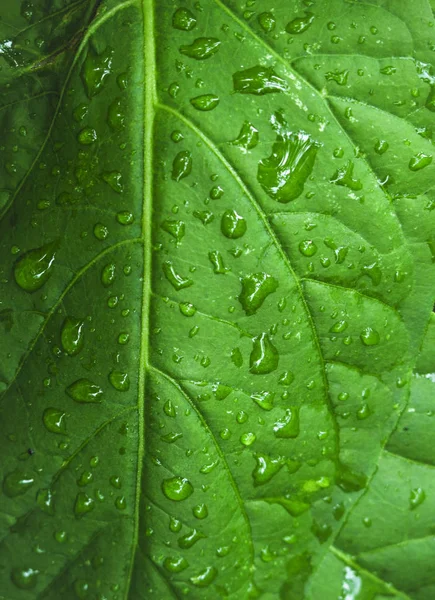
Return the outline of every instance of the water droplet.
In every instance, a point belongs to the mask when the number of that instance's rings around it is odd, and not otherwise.
[[[30,475],[18,470],[8,473],[4,478],[2,487],[4,493],[8,496],[12,498],[23,494],[32,486],[34,482],[34,478]]]
[[[36,501],[39,508],[44,512],[50,515],[55,515],[54,500],[53,492],[49,489],[40,489],[37,494]]]
[[[96,223],[93,230],[94,235],[97,239],[101,241],[105,240],[108,236],[109,235],[109,231],[108,229],[105,225],[101,223]]]
[[[328,81],[334,81],[339,85],[344,87],[347,83],[349,72],[348,70],[341,71],[337,70],[329,72],[325,72],[325,79]]]
[[[76,381],[67,388],[66,389],[66,393],[75,401],[79,403],[99,403],[102,401],[103,391],[101,387],[95,384],[88,379],[83,378]]]
[[[264,272],[260,272],[245,276],[241,278],[242,290],[238,298],[241,304],[243,309],[247,315],[253,315],[263,304],[266,299],[271,293],[275,292],[278,287],[278,282],[275,278]]]
[[[216,108],[220,101],[219,97],[214,94],[204,94],[191,99],[190,102],[194,108],[200,111],[210,111]]]
[[[426,167],[431,164],[433,159],[432,155],[428,155],[424,153],[420,152],[411,158],[408,165],[410,170],[415,172],[420,170]]]
[[[77,138],[79,143],[83,145],[91,145],[97,141],[97,133],[95,129],[90,127],[86,127],[80,131]]]
[[[206,505],[204,504],[200,504],[195,506],[192,510],[193,514],[196,518],[201,520],[207,518],[208,514],[208,509]]]
[[[134,221],[134,217],[133,213],[127,210],[123,210],[125,211],[119,211],[116,216],[116,218],[119,224],[124,225],[129,225],[133,223]]]
[[[103,89],[106,79],[110,74],[112,69],[113,55],[113,50],[110,48],[106,48],[101,54],[97,54],[92,47],[89,50],[81,70],[81,77],[88,96],[90,98],[98,94]]]
[[[176,410],[174,405],[171,400],[167,400],[164,405],[163,407],[164,413],[168,416],[172,418],[176,417]]]
[[[288,86],[286,81],[277,75],[273,68],[269,67],[264,67],[259,65],[242,71],[239,71],[233,74],[233,86],[235,92],[245,94],[263,95],[288,91]]]
[[[109,375],[109,380],[111,384],[116,390],[121,391],[128,391],[130,387],[130,381],[128,373],[123,372],[116,370],[112,370]]]
[[[12,569],[11,574],[11,579],[15,586],[21,589],[26,590],[30,590],[34,588],[37,583],[37,579],[39,571],[29,567],[17,567]]]
[[[197,20],[194,15],[191,11],[185,8],[179,8],[174,12],[172,20],[172,24],[174,28],[184,31],[190,31],[196,26]]]
[[[244,424],[248,419],[249,418],[247,413],[244,411],[242,410],[238,412],[236,416],[236,421],[240,424]]]
[[[184,140],[184,136],[181,131],[175,130],[171,133],[171,139],[174,143],[178,143]]]
[[[180,291],[180,290],[191,286],[194,282],[190,279],[177,274],[171,261],[165,261],[162,266],[163,271],[166,278],[176,291]]]
[[[284,416],[283,416],[275,422],[273,429],[274,431],[275,437],[287,439],[292,438],[296,438],[299,434],[300,429],[299,418],[299,407],[293,406],[286,410]]]
[[[265,391],[264,392],[256,393],[251,395],[251,399],[262,409],[268,411],[272,410],[274,403],[275,392]]]
[[[196,312],[196,307],[192,304],[187,302],[185,303],[180,303],[179,305],[180,311],[184,316],[188,317],[192,317]]]
[[[380,336],[378,332],[370,327],[367,327],[361,332],[360,337],[361,340],[364,345],[369,346],[377,345],[380,341]]]
[[[286,203],[297,198],[302,194],[306,182],[313,169],[319,145],[307,134],[301,131],[296,133],[288,131],[282,117],[275,116],[274,122],[277,129],[277,137],[272,149],[272,155],[259,161],[257,175],[258,181],[269,196],[281,203]]]
[[[215,274],[226,274],[228,270],[225,266],[223,260],[222,254],[218,251],[211,251],[208,255],[210,261],[213,266],[213,270]]]
[[[125,116],[123,111],[122,102],[121,98],[116,98],[109,106],[107,119],[110,127],[116,131],[123,129],[125,121]]]
[[[246,432],[240,436],[240,441],[244,446],[248,447],[252,445],[256,440],[256,436],[255,433],[251,432]]]
[[[265,33],[270,33],[275,29],[276,25],[276,21],[274,15],[270,12],[264,12],[259,14],[257,18],[259,24]]]
[[[119,510],[126,510],[127,506],[127,502],[125,497],[123,496],[118,496],[115,500],[115,507]]]
[[[81,517],[95,509],[95,502],[89,495],[84,492],[79,492],[76,497],[74,508],[74,512],[77,517]]]
[[[43,417],[43,422],[48,431],[58,434],[66,434],[66,413],[60,410],[53,408],[48,408],[44,410]]]
[[[344,166],[336,171],[331,180],[331,182],[336,184],[340,186],[347,187],[353,191],[357,191],[361,190],[363,186],[361,180],[353,178],[354,163],[349,160]]]
[[[101,276],[101,280],[104,286],[107,287],[113,284],[115,279],[116,266],[112,263],[110,263],[105,266],[102,270]]]
[[[185,234],[185,222],[178,220],[166,220],[161,223],[161,228],[175,238],[177,242],[181,242]]]
[[[216,577],[218,573],[214,566],[208,566],[207,568],[197,575],[190,578],[192,584],[198,587],[207,587],[213,582]]]
[[[101,174],[102,179],[117,193],[122,193],[123,189],[122,176],[120,172],[116,171],[108,171]]]
[[[52,242],[39,248],[34,249],[27,252],[18,259],[14,268],[14,274],[16,283],[24,290],[28,292],[34,292],[38,290],[47,282],[51,275],[55,257],[58,246],[58,242]]]
[[[346,330],[348,326],[348,322],[344,320],[336,322],[329,330],[332,333],[340,333]]]
[[[311,12],[305,11],[305,16],[301,17],[297,17],[291,21],[286,25],[286,32],[290,34],[300,34],[305,32],[312,24],[315,18]]]
[[[277,369],[279,360],[279,355],[277,350],[266,333],[263,333],[253,339],[253,348],[250,357],[250,372],[254,374],[267,374]]]
[[[73,356],[79,353],[83,347],[84,341],[84,321],[73,317],[66,317],[63,323],[61,333],[61,341],[63,349],[68,355]]]
[[[375,145],[374,149],[377,154],[381,155],[385,153],[388,150],[389,146],[388,142],[384,140],[378,140]]]
[[[241,216],[234,210],[227,210],[223,215],[221,221],[221,231],[227,238],[232,239],[237,239],[241,237],[246,233],[247,227],[246,220]]]
[[[206,59],[214,55],[218,50],[221,44],[220,40],[216,38],[211,38],[201,37],[194,40],[194,42],[190,45],[184,45],[179,48],[180,53],[197,60],[201,60]]]
[[[410,510],[414,510],[424,502],[426,498],[426,494],[422,488],[418,487],[411,490],[410,495],[409,501],[410,503]]]
[[[187,499],[194,491],[192,486],[189,480],[179,476],[177,476],[172,478],[163,480],[162,485],[162,489],[165,496],[169,499],[173,501],[181,501]]]
[[[299,250],[301,254],[307,257],[311,257],[315,255],[317,251],[317,247],[315,243],[311,240],[304,240],[300,242],[299,246]]]
[[[83,487],[87,485],[93,481],[93,473],[90,471],[84,471],[80,476],[78,480],[77,479],[77,484],[78,486]]]
[[[170,517],[169,529],[174,533],[177,533],[181,530],[182,526],[182,522],[177,519],[173,517]]]
[[[216,186],[211,189],[209,194],[211,199],[213,200],[217,200],[223,197],[224,192],[223,188],[219,186]]]
[[[74,109],[73,113],[73,117],[78,123],[82,121],[86,116],[87,115],[89,110],[89,106],[85,103],[81,103]]]
[[[178,545],[183,549],[188,549],[190,548],[201,539],[204,539],[206,536],[200,532],[195,529],[194,528],[191,532],[185,535],[178,539]]]
[[[181,572],[187,568],[189,564],[185,558],[181,557],[177,558],[168,557],[162,562],[165,569],[172,573],[177,573]]]
[[[231,353],[231,360],[236,367],[239,368],[243,365],[243,357],[241,352],[239,348],[234,348]]]
[[[189,151],[185,150],[178,153],[175,157],[173,161],[172,170],[172,179],[178,182],[182,179],[186,177],[191,174],[192,168],[192,156]]]
[[[259,133],[257,129],[249,121],[245,121],[242,126],[239,134],[237,138],[230,143],[239,147],[242,151],[246,152],[251,149],[255,148],[258,144],[259,140]]]
[[[284,459],[281,457],[274,459],[266,455],[262,454],[255,455],[256,461],[256,465],[252,474],[254,482],[254,486],[262,485],[270,481],[275,474],[281,469],[284,463]]]

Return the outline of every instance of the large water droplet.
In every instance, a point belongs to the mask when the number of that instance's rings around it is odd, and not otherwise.
[[[60,410],[53,408],[48,408],[44,410],[43,417],[43,422],[48,431],[58,434],[66,434],[66,413]]]
[[[163,565],[165,569],[172,573],[177,573],[181,572],[187,568],[189,564],[185,558],[181,557],[177,558],[168,557],[164,559]]]
[[[51,242],[51,243],[29,251],[19,258],[15,265],[14,272],[15,280],[22,289],[28,292],[34,292],[38,290],[47,282],[51,275],[56,252],[58,248],[58,242]]]
[[[364,345],[368,346],[372,346],[377,345],[380,341],[380,336],[378,332],[370,327],[366,327],[362,332],[361,331],[360,338]]]
[[[74,512],[77,517],[81,517],[95,509],[95,502],[89,495],[84,492],[79,492],[76,497],[74,508]]]
[[[285,438],[283,439],[296,438],[299,434],[300,429],[299,418],[299,408],[294,406],[287,409],[282,417],[276,421],[273,428],[275,436],[278,438]]]
[[[162,266],[163,271],[166,278],[176,291],[189,287],[194,283],[190,278],[185,278],[177,273],[174,268],[173,264],[169,261],[165,261]]]
[[[121,391],[128,391],[130,387],[130,381],[128,373],[116,370],[112,370],[109,375],[109,380],[111,384],[116,390]]]
[[[282,117],[275,116],[275,122],[278,132],[276,140],[273,146],[271,156],[260,161],[258,165],[257,178],[259,182],[268,195],[279,202],[286,203],[299,197],[304,190],[304,186],[313,169],[319,145],[306,133],[301,131],[296,133],[286,130]]]
[[[263,454],[258,454],[255,456],[256,460],[256,465],[252,474],[254,482],[254,486],[262,485],[266,483],[271,480],[274,475],[281,469],[285,461],[282,457],[275,459]]]
[[[315,18],[313,14],[305,10],[305,16],[301,17],[297,17],[291,21],[287,24],[286,29],[287,33],[292,34],[300,34],[306,31],[312,24]]]
[[[161,228],[175,238],[177,242],[181,242],[185,234],[185,222],[178,220],[166,220],[161,223]]]
[[[274,16],[273,13],[269,12],[264,12],[259,14],[257,18],[259,24],[265,33],[270,33],[275,29],[276,25],[276,21]]]
[[[194,108],[200,111],[206,112],[215,109],[218,105],[220,101],[219,97],[214,94],[204,94],[191,99],[190,102]]]
[[[227,238],[232,239],[237,239],[241,237],[246,233],[247,227],[246,220],[241,216],[234,210],[227,210],[223,215],[221,221],[221,231]]]
[[[100,403],[103,398],[103,392],[102,388],[86,378],[83,378],[76,381],[67,388],[66,389],[66,393],[74,400],[79,403]]]
[[[275,393],[270,391],[265,391],[257,393],[251,395],[252,400],[262,409],[268,411],[272,410],[274,405],[274,401]]]
[[[218,573],[215,567],[209,565],[207,568],[197,575],[190,578],[192,584],[198,587],[207,587],[213,582],[216,577]]]
[[[112,69],[113,55],[113,50],[110,48],[106,48],[101,54],[97,54],[92,47],[89,50],[81,70],[81,77],[88,96],[90,98],[98,94],[103,88],[104,84]]]
[[[263,333],[253,339],[253,348],[250,357],[250,372],[254,374],[267,374],[277,369],[279,360],[279,355],[277,350],[266,333]]]
[[[178,544],[180,548],[185,549],[189,549],[200,540],[205,538],[206,536],[194,528],[192,531],[178,539]]]
[[[172,20],[172,24],[174,28],[184,31],[189,31],[193,29],[196,25],[197,21],[193,13],[189,10],[185,8],[179,8],[174,12]]]
[[[168,499],[175,501],[181,501],[187,499],[194,491],[192,486],[189,480],[179,476],[168,479],[162,481],[162,488],[163,492]]]
[[[200,37],[194,40],[194,42],[190,45],[184,45],[179,48],[180,53],[197,60],[201,60],[206,59],[214,55],[218,50],[221,43],[219,39],[213,38]]]
[[[23,590],[30,590],[35,587],[37,583],[37,579],[39,571],[34,569],[30,567],[17,567],[12,569],[11,574],[11,579],[15,586]]]
[[[275,292],[278,287],[278,282],[275,278],[264,272],[256,273],[241,278],[242,290],[238,298],[244,310],[247,315],[253,315],[261,307],[265,300],[271,293]]]
[[[242,151],[246,152],[251,149],[255,148],[258,144],[259,140],[259,133],[252,123],[245,121],[242,126],[237,138],[230,143],[239,147]]]
[[[23,472],[19,470],[16,470],[9,473],[4,477],[2,487],[3,491],[7,496],[11,498],[19,496],[27,492],[29,488],[33,485],[34,481],[34,477],[27,473]]]
[[[192,169],[192,156],[189,151],[185,150],[178,153],[175,157],[173,161],[172,170],[172,179],[178,182],[182,179],[186,177],[191,173]]]
[[[62,325],[61,338],[62,346],[65,352],[71,356],[78,354],[82,349],[84,341],[84,321],[73,317],[66,317]]]
[[[286,81],[277,75],[273,68],[269,67],[264,67],[259,65],[233,74],[233,86],[235,92],[245,94],[263,95],[268,94],[288,91],[288,86]]]
[[[409,169],[412,171],[418,171],[426,167],[432,163],[433,157],[432,155],[428,155],[424,153],[418,153],[410,159],[409,164]]]

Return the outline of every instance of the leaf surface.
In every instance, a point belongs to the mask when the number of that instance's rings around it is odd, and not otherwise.
[[[1,349],[2,489],[0,564],[4,600],[75,598],[241,598],[333,600],[339,597],[431,599],[434,583],[425,570],[433,555],[430,531],[432,464],[428,419],[415,420],[420,435],[400,435],[414,402],[428,403],[432,325],[427,332],[415,375],[411,376],[434,301],[433,118],[432,11],[425,0],[408,11],[397,2],[348,3],[336,0],[316,5],[260,0],[252,8],[231,1],[177,2],[53,2],[25,2],[1,22],[3,160],[0,173],[2,304],[0,308]],[[417,545],[421,569],[404,568]]]

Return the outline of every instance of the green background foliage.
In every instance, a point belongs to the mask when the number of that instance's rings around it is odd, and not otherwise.
[[[0,164],[0,416],[1,422],[0,599],[166,600],[170,598],[296,600],[430,600],[435,596],[433,513],[435,495],[432,404],[435,366],[434,300],[435,214],[433,146],[435,20],[427,0],[354,2],[342,0],[228,0],[28,1],[13,3],[0,0],[1,159]]]

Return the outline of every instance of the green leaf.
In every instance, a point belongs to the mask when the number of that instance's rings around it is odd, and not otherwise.
[[[431,421],[426,413],[431,391],[433,325],[429,325],[414,377],[413,371],[434,301],[435,213],[433,191],[433,26],[430,4],[419,0],[410,8],[398,2],[321,3],[214,0],[162,3],[150,0],[26,1],[12,8],[0,2],[0,76],[3,143],[0,168],[1,252],[0,362],[2,483],[0,560],[3,599],[113,598],[135,600],[156,598],[330,600],[349,598],[430,600],[433,596],[431,523],[432,467]],[[408,418],[417,434],[403,436]]]

